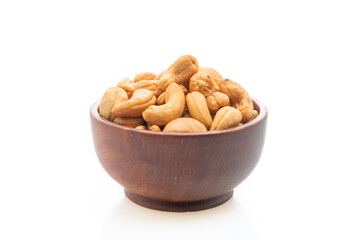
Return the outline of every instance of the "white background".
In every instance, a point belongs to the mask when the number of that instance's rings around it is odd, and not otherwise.
[[[0,239],[297,239],[360,239],[360,132],[359,93],[360,69],[360,9],[358,1],[322,1],[316,0],[286,1],[70,1],[0,1],[0,98],[1,102],[0,147]],[[182,54],[191,54],[197,58],[201,66],[215,67],[223,76],[237,81],[245,87],[252,97],[261,100],[269,109],[267,136],[261,159],[255,170],[235,191],[234,197],[224,205],[210,210],[192,213],[170,213],[151,210],[137,206],[125,198],[122,188],[105,173],[98,161],[93,148],[90,128],[89,111],[91,104],[101,97],[105,89],[124,77],[133,77],[142,70],[160,73]]]

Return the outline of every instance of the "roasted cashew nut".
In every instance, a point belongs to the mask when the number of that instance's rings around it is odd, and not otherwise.
[[[146,130],[146,127],[144,125],[140,125],[135,128],[141,130]]]
[[[163,92],[157,99],[156,103],[157,105],[161,105],[165,104],[165,102],[166,92]],[[185,86],[181,85],[180,86],[182,89],[186,97],[186,95],[187,95],[189,91],[188,90]]]
[[[159,80],[159,88],[164,92],[171,83],[184,84],[198,71],[199,66],[197,60],[193,56],[189,55],[184,55],[176,60],[167,70],[162,73],[161,72],[161,76]]]
[[[210,129],[210,131],[216,130],[220,130],[229,128],[237,126],[241,123],[242,116],[239,110],[232,107],[227,106],[220,109],[216,114],[214,120]]]
[[[109,87],[105,92],[100,102],[99,107],[99,115],[111,121],[113,121],[115,117],[111,112],[111,109],[118,103],[119,103],[129,99],[126,93],[123,89],[116,87]]]
[[[207,97],[213,93],[213,92],[220,91],[218,84],[222,80],[222,76],[215,70],[211,68],[208,68],[200,67],[199,71],[190,78],[190,81],[189,86],[190,92],[194,92],[195,91],[200,92],[206,97]]]
[[[206,126],[207,129],[211,129],[210,128],[212,124],[212,120],[207,104],[206,100],[203,94],[199,92],[191,92],[186,95],[186,102],[188,110],[191,116],[195,119],[199,121]]]
[[[259,115],[258,111],[254,110],[253,111],[253,119],[254,119]]]
[[[135,90],[132,96],[129,100],[124,101],[117,104],[113,107],[112,112],[116,117],[140,117],[145,110],[150,106],[155,104],[156,100],[156,98],[151,91],[144,89],[138,89],[136,90]]]
[[[138,74],[137,74],[134,79],[134,81],[135,83],[143,80],[152,80],[157,76],[153,73],[149,72],[142,72]]]
[[[143,118],[148,122],[154,125],[165,126],[169,122],[174,119],[181,117],[184,111],[185,107],[185,96],[182,89],[179,85],[175,83],[171,83],[167,89],[165,98],[166,102],[164,105],[156,106],[157,105],[151,106],[143,112]]]
[[[224,79],[219,84],[221,92],[222,92],[229,96],[231,105],[232,106],[236,108],[241,112],[242,116],[242,123],[245,123],[252,119],[253,119],[253,103],[247,92],[243,89],[240,85],[233,81],[228,79]]]
[[[156,103],[157,105],[161,105],[165,104],[166,92],[161,93],[163,94],[159,94],[161,95],[157,98]]]
[[[147,123],[147,129],[151,131],[157,132],[161,132],[161,128],[157,125],[153,125],[149,123]]]
[[[137,82],[128,84],[123,83],[118,83],[118,86],[125,90],[128,94],[129,97],[131,97],[134,91],[138,89],[146,89],[152,91],[152,92],[156,98],[158,96],[161,94],[161,90],[158,87],[158,81],[154,80],[142,80]]]
[[[133,118],[129,117],[117,117],[114,119],[114,123],[121,125],[124,125],[130,127],[136,127],[140,125],[145,123],[144,119],[141,117],[137,117]]]
[[[179,118],[169,122],[165,127],[163,131],[164,132],[206,132],[207,130],[206,128],[202,123],[195,119],[191,118]]]
[[[206,98],[207,104],[211,114],[218,112],[217,111],[220,109],[225,106],[229,106],[230,105],[230,101],[229,97],[225,94],[220,92],[214,92]]]

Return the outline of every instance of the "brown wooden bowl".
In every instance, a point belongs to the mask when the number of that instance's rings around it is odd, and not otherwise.
[[[142,206],[154,209],[168,211],[196,211],[218,206],[231,198],[234,188],[238,185],[250,174],[257,164],[261,154],[265,138],[267,115],[267,109],[260,101],[253,100],[255,109],[259,112],[258,117],[244,125],[225,130],[196,133],[190,133],[152,132],[118,125],[101,117],[98,113],[99,100],[93,105],[90,111],[93,139],[97,155],[106,172],[121,185],[125,188],[125,193],[130,200]]]

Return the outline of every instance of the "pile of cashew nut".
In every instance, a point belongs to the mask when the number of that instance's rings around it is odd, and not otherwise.
[[[139,73],[132,81],[130,78],[123,78],[116,86],[108,88],[105,92],[99,105],[99,114],[104,118],[115,123],[142,130],[148,130],[158,132],[202,132],[225,129],[241,125],[250,121],[258,116],[258,112],[254,110],[253,103],[248,93],[237,83],[229,79],[225,79],[215,70],[211,68],[199,67],[197,60],[192,55],[186,55],[177,59],[169,68],[158,75],[148,72]]]

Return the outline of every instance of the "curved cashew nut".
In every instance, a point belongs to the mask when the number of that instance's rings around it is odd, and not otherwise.
[[[183,84],[189,81],[190,77],[195,74],[198,70],[199,66],[197,60],[193,56],[189,55],[184,55],[176,60],[167,70],[162,73],[161,72],[161,76],[159,80],[159,86],[162,91],[165,91],[170,84],[174,82],[178,84]]]
[[[210,111],[210,113],[215,113],[221,108],[225,106],[229,106],[230,105],[230,101],[229,97],[225,94],[220,92],[214,92],[206,98],[207,104]]]
[[[181,117],[184,111],[185,107],[185,96],[182,89],[179,85],[175,83],[171,83],[166,91],[166,104],[158,106],[151,106],[143,112],[143,118],[148,122],[154,125],[163,126],[172,120]]]
[[[232,106],[236,108],[241,112],[242,116],[242,123],[246,123],[247,122],[253,118],[253,103],[247,92],[243,89],[240,85],[233,81],[228,79],[224,79],[219,84],[221,92],[222,92],[228,95],[230,99],[231,105]]]
[[[134,117],[136,118],[128,117],[116,117],[114,120],[115,123],[120,125],[124,125],[130,127],[136,127],[140,125],[145,123],[144,119],[141,117]]]
[[[152,80],[157,76],[153,73],[149,72],[142,72],[138,74],[137,74],[134,79],[134,82],[138,82],[142,80]]]
[[[179,118],[169,122],[165,127],[163,131],[164,132],[206,132],[207,130],[206,128],[202,123],[195,119],[191,118]]]
[[[241,123],[242,116],[239,110],[234,108],[235,107],[228,107],[228,106],[220,109],[216,114],[212,125],[210,131],[217,130],[227,129],[228,128],[237,126]]]
[[[137,82],[131,83],[123,83],[119,82],[118,85],[120,87],[125,90],[128,94],[129,97],[131,97],[134,91],[138,89],[145,89],[149,90],[153,92],[154,96],[158,97],[161,93],[160,89],[158,87],[158,81],[154,80],[142,80]]]
[[[116,117],[140,117],[145,110],[150,106],[155,104],[156,100],[156,98],[151,91],[144,89],[138,89],[136,90],[135,90],[132,96],[129,100],[121,102],[117,104],[113,107],[112,112]]]
[[[213,93],[213,92],[220,91],[218,84],[222,80],[222,76],[215,70],[211,68],[207,68],[201,67],[197,73],[193,75],[190,79],[189,88],[191,92],[195,91],[200,92],[206,97],[207,97]]]
[[[224,79],[220,80],[219,85],[220,87],[220,83],[230,85],[232,85],[238,88],[242,91],[249,97],[250,97],[246,90],[239,84],[236,82],[226,78],[227,79]]]
[[[105,92],[100,102],[99,107],[99,114],[103,117],[111,121],[113,121],[115,117],[111,112],[111,109],[118,103],[119,103],[129,99],[126,93],[123,89],[116,87],[109,87]]]
[[[163,92],[157,99],[156,103],[157,105],[161,105],[165,104],[166,92]],[[186,95],[187,95],[189,91],[188,90],[185,86],[181,85],[180,86],[182,89],[186,97]]]
[[[212,124],[212,119],[207,105],[206,100],[203,94],[199,92],[192,92],[186,95],[186,102],[188,110],[191,116],[195,119],[199,121],[206,126],[207,129],[211,129],[210,128]]]

